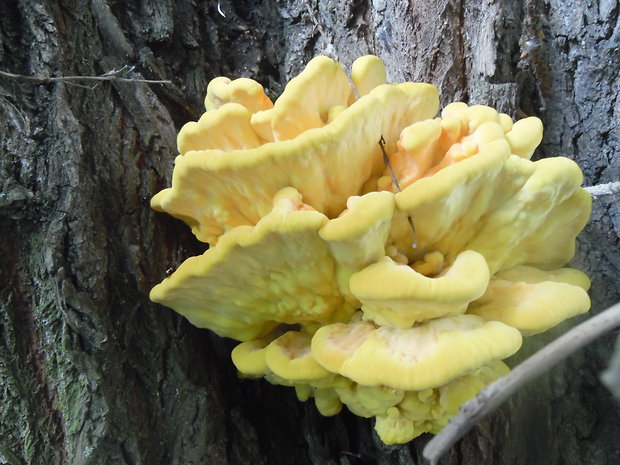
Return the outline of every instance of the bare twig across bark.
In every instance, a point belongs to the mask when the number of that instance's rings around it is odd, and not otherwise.
[[[473,399],[462,405],[460,414],[451,420],[445,428],[427,444],[423,452],[424,456],[432,465],[436,465],[441,456],[472,428],[477,422],[494,410],[522,386],[584,346],[620,325],[620,302],[567,332],[513,369],[508,375],[491,384],[484,389]]]
[[[324,29],[318,19],[309,1],[307,0],[304,2],[309,15],[312,22],[315,28],[319,33],[324,40],[326,44],[325,49],[322,53],[328,56],[331,56],[337,60],[338,60],[338,54],[337,54],[333,40],[329,37],[327,35]]]
[[[398,180],[385,149],[386,142],[382,134],[379,141],[379,145],[381,149],[384,163],[388,168],[391,175],[392,181],[398,192],[401,192],[401,189]],[[412,219],[410,215],[406,215],[411,228],[413,235],[412,248],[417,248],[417,236],[415,227]]]
[[[39,84],[47,84],[57,82],[93,89],[99,85],[102,81],[112,81],[138,83],[156,84],[161,85],[169,85],[173,83],[168,80],[155,80],[127,77],[123,77],[122,74],[126,74],[132,72],[135,67],[126,65],[119,69],[114,69],[98,76],[62,76],[54,77],[48,76],[42,77],[30,76],[6,72],[0,70],[0,76],[13,79],[33,82]],[[86,82],[94,82],[93,86],[86,86],[76,83],[81,81]]]
[[[590,186],[586,187],[585,190],[595,197],[605,195],[611,195],[620,193],[620,182],[613,182],[609,183]]]

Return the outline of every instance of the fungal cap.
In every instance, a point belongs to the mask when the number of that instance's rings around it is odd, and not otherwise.
[[[484,257],[475,251],[465,251],[458,255],[453,264],[437,277],[427,277],[406,265],[395,263],[391,258],[386,257],[356,273],[350,278],[350,288],[353,295],[361,301],[365,319],[370,319],[378,324],[406,328],[419,321],[465,312],[467,305],[484,294],[489,280],[489,271]]]
[[[438,104],[437,89],[427,84],[408,83],[400,85],[381,85],[341,112],[333,121],[323,127],[307,130],[291,140],[264,144],[252,149],[225,151],[219,150],[191,151],[176,159],[171,188],[163,190],[152,199],[152,206],[187,222],[199,240],[214,244],[223,233],[235,226],[256,224],[258,220],[269,212],[272,197],[281,189],[288,186],[295,187],[303,196],[307,204],[330,217],[336,217],[345,209],[347,198],[358,193],[371,176],[384,169],[378,142],[382,134],[389,141],[396,141],[402,128],[411,123],[431,116],[436,112]],[[282,99],[287,102],[286,91],[276,104]],[[274,113],[271,124],[277,126]],[[260,139],[267,139],[266,135],[261,132]]]
[[[377,327],[366,322],[347,324],[338,323],[321,327],[312,338],[312,351],[317,361],[329,371],[340,374],[362,385],[371,386],[385,385],[404,390],[423,390],[437,387],[495,361],[508,357],[518,350],[521,344],[521,335],[519,331],[502,323],[493,321],[487,322],[476,315],[459,315],[431,320],[412,328],[404,329]]]
[[[319,56],[312,59],[299,75],[290,80],[281,96],[275,101],[271,123],[275,141],[282,141],[292,139],[308,130],[325,126],[327,122],[330,109],[334,107],[348,107],[354,100],[354,94],[348,79],[339,63],[325,56]]]
[[[310,346],[311,339],[311,335],[297,331],[288,331],[268,345],[265,354],[265,360],[267,365],[272,372],[280,377],[292,382],[304,382],[324,378],[332,375],[327,370],[317,363],[312,354]]]
[[[333,416],[338,414],[342,408],[342,403],[338,395],[333,388],[314,388],[313,393],[314,400],[318,411],[324,416]]]
[[[456,164],[481,152],[486,145],[498,140],[506,140],[505,129],[499,114],[492,108],[480,105],[469,107],[462,103],[448,105],[442,113],[442,118],[438,118],[415,123],[403,130],[398,145],[398,151],[389,158],[398,180],[402,190],[420,178],[431,176],[449,166]]]
[[[225,152],[233,150],[240,150],[256,148],[265,142],[256,134],[250,122],[252,115],[248,109],[239,103],[226,103],[217,109],[206,112],[202,115],[198,122],[190,122],[185,124],[180,131],[177,140],[178,150],[182,155],[190,151],[221,150]]]
[[[510,144],[512,153],[526,159],[530,159],[535,149],[542,141],[543,133],[543,126],[541,120],[535,117],[528,117],[517,121],[506,135],[507,140]]]
[[[241,374],[248,376],[255,376],[257,377],[264,376],[270,371],[265,359],[266,349],[268,342],[262,339],[242,342],[234,348],[231,353],[231,357],[234,364]]]
[[[207,111],[216,109],[227,103],[239,103],[248,109],[251,113],[272,108],[273,104],[266,95],[262,86],[257,82],[251,79],[246,78],[242,78],[231,80],[225,77],[216,77],[209,82],[207,89],[207,93],[204,103]]]
[[[569,318],[588,311],[590,307],[590,300],[586,291],[589,286],[589,280],[585,274],[573,269],[563,269],[547,272],[526,266],[519,266],[512,269],[497,273],[490,282],[487,290],[482,297],[470,305],[468,312],[482,317],[487,320],[499,321],[518,329],[525,336],[541,333]]]
[[[347,201],[347,210],[341,213],[339,217],[331,220],[321,229],[320,234],[323,239],[330,242],[345,242],[363,239],[368,233],[373,228],[379,229],[377,225],[381,225],[391,220],[395,207],[393,194],[388,192],[371,192],[362,196],[351,196]]]
[[[498,140],[508,141],[510,152],[528,160],[542,139],[542,124],[539,119],[533,117],[521,120],[514,124],[508,115],[499,113],[492,108],[480,105],[468,106],[460,101],[447,105],[440,118],[415,123],[404,129],[401,135],[397,152],[389,158],[399,181],[401,190],[420,178],[432,175],[445,168],[477,155],[488,144]]]
[[[334,264],[326,245],[318,236],[318,231],[328,220],[325,216],[302,203],[300,195],[292,188],[285,188],[275,196],[273,209],[254,227],[244,226],[233,229],[224,235],[219,243],[200,256],[189,258],[170,276],[151,290],[150,299],[170,307],[186,317],[196,326],[211,329],[220,335],[243,341],[263,337],[280,323],[298,324],[329,321],[335,311],[342,311],[342,298],[334,281]]]
[[[506,140],[496,140],[484,146],[477,155],[445,168],[430,177],[420,179],[395,196],[398,211],[408,214],[416,225],[418,247],[415,256],[431,250],[440,250],[449,258],[467,249],[475,250],[485,256],[491,273],[523,264],[538,265],[553,269],[564,265],[574,254],[575,237],[585,224],[591,210],[591,198],[579,186],[582,180],[581,172],[575,163],[568,159],[560,157],[533,162],[509,153],[511,149]],[[425,220],[416,222],[417,217]]]
[[[327,242],[329,249],[337,264],[337,270],[339,286],[343,293],[350,296],[349,281],[351,274],[380,259],[385,253],[384,249],[388,236],[395,207],[393,194],[389,192],[371,192],[362,196],[351,196],[347,202],[347,209],[340,216],[329,221],[319,232],[320,237]]]
[[[371,55],[367,55],[358,58],[353,62],[351,72],[351,78],[359,95],[363,96],[367,94],[376,87],[386,82],[386,73],[385,68],[382,62],[378,57]]]
[[[548,281],[564,283],[579,287],[586,291],[590,288],[591,282],[586,274],[578,270],[571,268],[561,268],[553,270],[544,270],[530,266],[516,266],[516,267],[498,272],[494,276],[495,279],[506,280],[514,282],[522,282],[532,284]]]

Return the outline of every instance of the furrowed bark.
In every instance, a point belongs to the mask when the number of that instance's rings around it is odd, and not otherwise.
[[[0,462],[15,464],[304,464],[419,464],[426,436],[402,446],[382,446],[369,422],[345,412],[333,418],[322,418],[311,403],[299,404],[292,390],[238,378],[228,356],[233,343],[193,327],[170,310],[149,303],[148,290],[187,257],[204,251],[183,224],[148,208],[151,196],[170,183],[178,128],[199,117],[208,80],[218,75],[255,78],[275,97],[310,58],[328,49],[348,67],[358,55],[373,53],[383,58],[391,81],[427,81],[439,86],[443,104],[456,100],[490,105],[515,116],[534,115],[543,119],[546,134],[536,157],[563,155],[575,159],[585,172],[585,186],[620,181],[619,142],[620,6],[613,0],[577,4],[569,0],[488,1],[455,0],[377,1],[220,1],[221,15],[215,2],[156,0],[125,2],[113,0],[5,0],[0,7],[0,71],[32,77],[97,76],[132,65],[128,78],[171,81],[170,85],[109,81],[89,90],[67,82],[37,82],[0,75],[0,234],[0,348]],[[618,406],[598,378],[612,352],[614,336],[596,342],[520,392],[468,434],[440,464],[611,464],[620,462]],[[620,258],[617,194],[595,198],[592,219],[581,236],[574,264],[592,277],[593,314],[619,301]],[[577,322],[573,321],[550,333],[530,338],[520,354],[521,360]]]

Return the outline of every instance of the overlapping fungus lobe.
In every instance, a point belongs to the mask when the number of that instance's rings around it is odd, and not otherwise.
[[[365,56],[352,64],[351,83],[338,63],[326,57],[316,57],[273,104],[260,84],[250,79],[215,78],[208,86],[204,116],[181,129],[171,187],[155,195],[151,206],[187,222],[198,239],[212,245],[203,255],[189,258],[151,292],[151,299],[174,309],[196,325],[242,342],[231,352],[233,361],[242,376],[264,377],[272,383],[294,387],[300,401],[312,397],[322,415],[336,415],[345,404],[356,415],[376,418],[375,430],[387,444],[406,442],[425,432],[437,433],[468,399],[509,370],[502,361],[520,348],[522,337],[538,333],[589,309],[588,278],[579,271],[563,267],[574,254],[575,238],[590,216],[591,197],[581,188],[582,173],[572,161],[561,157],[533,162],[529,160],[542,138],[542,124],[537,118],[513,119],[489,107],[458,102],[447,105],[436,119],[439,102],[437,89],[425,83],[386,84],[385,67],[377,57]]]

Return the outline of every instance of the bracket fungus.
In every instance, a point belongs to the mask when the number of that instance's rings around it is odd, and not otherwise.
[[[187,222],[198,239],[212,245],[203,255],[189,258],[150,292],[151,299],[175,310],[197,326],[240,341],[231,356],[240,374],[294,387],[300,401],[313,397],[321,414],[336,415],[343,405],[359,416],[376,418],[375,429],[385,443],[404,443],[425,432],[437,433],[465,401],[510,369],[501,361],[519,350],[523,337],[538,333],[589,309],[588,279],[582,272],[564,267],[574,254],[576,236],[587,223],[591,207],[590,195],[581,188],[582,174],[573,161],[560,157],[531,162],[530,158],[542,138],[542,124],[537,118],[513,119],[486,106],[451,103],[436,117],[439,105],[437,88],[425,83],[385,84],[386,71],[378,57],[366,56],[353,63],[351,80],[336,61],[318,56],[287,87],[273,104],[257,81],[217,77],[209,85],[205,103],[207,111],[198,122],[187,123],[180,132],[171,187],[153,196],[152,207]]]

